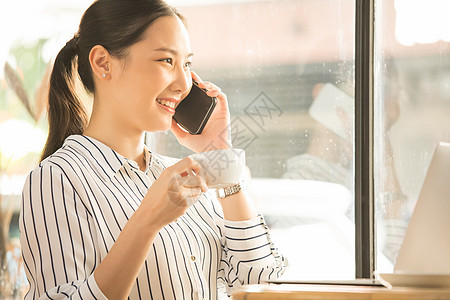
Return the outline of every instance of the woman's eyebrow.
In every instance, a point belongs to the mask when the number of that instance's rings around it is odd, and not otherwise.
[[[168,52],[172,54],[173,55],[178,56],[179,54],[179,52],[177,50],[169,48],[164,47],[160,47],[162,48],[159,48],[152,51],[167,52]],[[190,53],[186,56],[188,58],[194,55],[192,52]]]

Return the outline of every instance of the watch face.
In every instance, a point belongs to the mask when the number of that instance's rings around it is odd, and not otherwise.
[[[216,192],[217,198],[224,198],[226,196],[224,190],[225,189],[217,189]]]
[[[231,195],[238,193],[241,189],[241,187],[240,183],[238,183],[235,185],[230,187],[222,188],[216,190],[216,196],[219,198],[224,198]]]

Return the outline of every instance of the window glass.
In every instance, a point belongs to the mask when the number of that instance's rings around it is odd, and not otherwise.
[[[444,12],[450,9],[448,1],[427,1],[381,0],[376,2],[376,21],[375,58],[375,146],[375,189],[377,242],[378,252],[376,267],[380,271],[391,272],[404,236],[410,216],[416,202],[435,148],[438,142],[449,142],[450,86],[450,48],[449,21]]]

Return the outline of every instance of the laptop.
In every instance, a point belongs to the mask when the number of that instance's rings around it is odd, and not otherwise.
[[[450,287],[450,144],[441,142],[437,145],[413,212],[401,247],[392,274],[375,273],[380,282],[389,287],[398,286]]]

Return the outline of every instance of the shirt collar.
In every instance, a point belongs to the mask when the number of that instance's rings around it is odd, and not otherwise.
[[[123,156],[94,138],[83,135],[72,135],[67,137],[64,144],[77,149],[90,161],[92,166],[96,169],[97,173],[106,181],[111,180],[124,165],[127,164],[136,169],[139,169],[138,164],[134,161]],[[144,156],[147,167],[145,173],[149,169],[153,162],[153,156],[147,147],[144,145]]]

